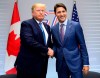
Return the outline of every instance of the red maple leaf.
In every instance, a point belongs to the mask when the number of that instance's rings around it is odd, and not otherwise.
[[[15,35],[13,30],[10,34],[9,32],[9,34],[7,46],[8,55],[10,56],[11,55],[17,56],[20,48],[20,37],[15,40],[16,36],[16,33]]]

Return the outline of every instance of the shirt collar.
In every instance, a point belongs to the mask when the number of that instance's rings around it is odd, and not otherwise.
[[[41,23],[43,22],[39,22],[39,21],[35,19],[38,24]]]
[[[64,24],[65,27],[67,24],[68,19],[67,19],[62,23],[59,22],[59,25]]]

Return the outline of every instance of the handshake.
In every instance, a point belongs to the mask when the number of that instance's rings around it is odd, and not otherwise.
[[[49,57],[53,57],[54,55],[54,51],[50,48],[48,48],[48,53]]]

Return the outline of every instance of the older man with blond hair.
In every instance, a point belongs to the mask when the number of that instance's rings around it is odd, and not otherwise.
[[[19,53],[15,63],[15,67],[17,68],[17,78],[46,78],[47,69],[48,61],[48,56],[53,56],[54,51],[50,48],[51,46],[51,39],[50,26],[49,26],[46,24],[42,22],[45,16],[45,11],[46,7],[45,4],[39,3],[37,3],[32,6],[32,16],[33,18],[22,22],[21,25],[20,37],[21,39],[21,44]]]

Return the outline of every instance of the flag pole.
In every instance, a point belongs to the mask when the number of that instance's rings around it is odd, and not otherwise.
[[[74,0],[74,3],[76,3],[76,0]]]
[[[15,0],[15,2],[18,2],[18,0]]]

